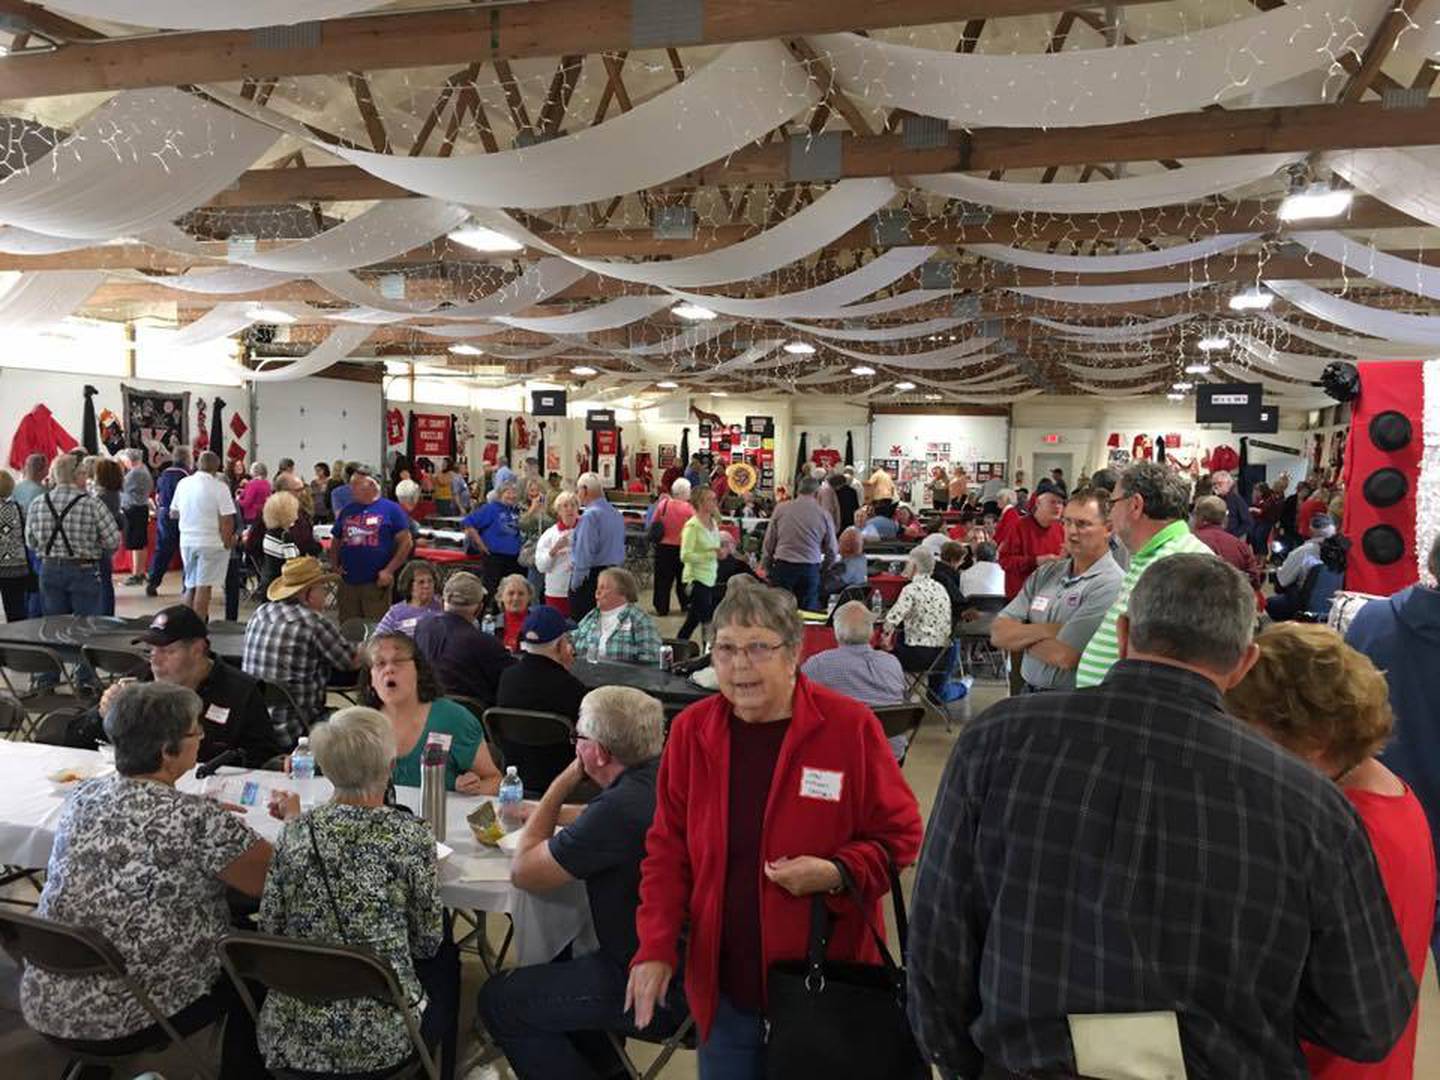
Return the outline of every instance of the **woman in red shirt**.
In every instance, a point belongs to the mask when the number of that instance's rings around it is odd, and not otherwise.
[[[1225,696],[1229,710],[1333,779],[1353,805],[1367,831],[1416,984],[1420,984],[1435,919],[1437,887],[1435,859],[1427,817],[1412,791],[1375,757],[1393,729],[1386,680],[1366,656],[1347,645],[1332,629],[1315,624],[1284,623],[1273,626],[1257,639],[1261,658],[1245,679]],[[1413,1074],[1418,1018],[1418,1005],[1403,1034],[1386,1058],[1376,1063],[1356,1063],[1313,1044],[1302,1044],[1311,1074],[1319,1080],[1410,1080]]]
[[[855,700],[808,681],[797,669],[803,627],[792,594],[736,577],[715,615],[712,659],[720,693],[688,707],[673,723],[658,775],[655,816],[647,838],[636,926],[640,945],[632,963],[625,1004],[640,1031],[649,1024],[679,965],[681,932],[687,932],[684,986],[700,1035],[700,1076],[764,1077],[764,1021],[767,969],[776,962],[803,958],[807,947],[812,896],[825,893],[834,922],[827,953],[831,960],[876,963],[879,957],[866,925],[884,927],[881,901],[889,889],[889,865],[911,865],[918,855],[922,827],[917,801],[901,774],[873,711]],[[852,886],[864,909],[847,894]]]

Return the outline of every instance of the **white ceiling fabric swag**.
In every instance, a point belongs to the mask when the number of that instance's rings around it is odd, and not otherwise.
[[[1066,339],[1096,343],[1117,343],[1138,341],[1154,336],[1194,318],[1193,314],[1186,313],[1116,326],[1097,326],[1071,323],[1033,315],[1030,320],[1034,324],[1054,331]]]
[[[1432,299],[1440,300],[1440,269],[1397,257],[1349,239],[1338,231],[1292,232],[1286,238],[1299,243],[1310,251],[1341,264],[1350,270],[1377,281]],[[1436,173],[1435,181],[1440,183],[1440,172]]]
[[[233,373],[248,381],[260,382],[271,381],[276,382],[289,381],[316,374],[343,360],[373,333],[373,328],[368,326],[340,325],[332,329],[326,339],[304,356],[293,359],[285,367],[273,370],[253,370],[237,365]]]
[[[1430,356],[1440,352],[1435,347],[1412,342],[1380,340],[1320,331],[1281,319],[1266,312],[1263,316],[1264,321],[1281,331],[1329,351],[1363,359],[1413,359],[1419,356]]]
[[[1012,265],[1051,272],[1086,273],[1108,273],[1144,271],[1202,260],[1234,249],[1257,239],[1260,233],[1220,234],[1197,241],[1156,251],[1127,254],[1082,256],[1053,254],[998,244],[965,244],[964,248],[967,252]]]
[[[1440,346],[1440,317],[1409,314],[1371,307],[1329,294],[1299,281],[1266,279],[1264,285],[1288,302],[1315,317],[1357,332],[1380,338],[1414,342],[1432,349]]]
[[[73,16],[135,26],[174,30],[210,30],[247,29],[342,17],[385,6],[386,0],[289,0],[247,0],[242,4],[221,3],[216,0],[63,0],[51,0],[45,7]]]

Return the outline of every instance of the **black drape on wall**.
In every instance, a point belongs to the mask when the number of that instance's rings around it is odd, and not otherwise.
[[[512,438],[513,418],[508,418],[505,422],[505,430],[503,444],[503,455],[502,464],[508,467],[511,466],[512,458]]]
[[[451,460],[452,466],[457,463],[460,455],[460,449],[458,437],[458,417],[454,414],[450,414],[451,424],[448,443],[448,455]]]
[[[853,433],[847,429],[843,463],[847,466],[854,466]]]
[[[622,428],[617,426],[615,430],[616,470],[616,487],[623,490],[625,482],[624,453],[622,438]]]
[[[808,466],[808,432],[802,432],[799,439],[795,471],[797,480],[806,473]]]
[[[98,392],[96,387],[86,384],[83,388],[84,399],[82,429],[82,443],[88,454],[99,455],[98,429],[95,406],[93,399]]]
[[[682,470],[687,469],[690,456],[689,443],[689,427],[682,428],[682,435],[679,450],[679,464]]]
[[[226,466],[229,459],[225,450],[227,433],[224,423],[224,411],[226,407],[226,402],[218,396],[213,399],[211,414],[211,429],[210,448],[221,457],[222,468]]]
[[[598,432],[595,430],[590,430],[590,470],[599,474],[598,445]]]
[[[540,420],[538,424],[537,452],[541,476],[546,478],[548,471],[545,444],[546,421]]]

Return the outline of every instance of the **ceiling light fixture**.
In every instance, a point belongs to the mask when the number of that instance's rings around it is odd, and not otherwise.
[[[1166,398],[1171,401],[1181,401],[1185,400],[1185,394],[1176,392],[1170,392],[1166,394]]]
[[[484,350],[476,346],[465,343],[459,343],[449,346],[448,351],[452,354],[464,356],[479,356],[484,355]]]
[[[1353,199],[1353,191],[1349,189],[1332,189],[1323,184],[1314,184],[1307,188],[1291,193],[1281,203],[1278,214],[1281,221],[1294,222],[1336,217],[1346,212],[1351,206]]]
[[[806,342],[800,341],[786,343],[782,349],[787,353],[793,355],[808,355],[815,354],[816,350],[814,346]]]
[[[872,376],[877,372],[874,368],[867,365],[857,365],[850,369],[851,374],[858,376]]]
[[[908,381],[902,381],[894,384],[894,388],[898,391],[906,392],[914,390],[917,387],[915,383]]]
[[[1190,375],[1208,375],[1211,371],[1211,365],[1203,362],[1187,364],[1183,369],[1185,374]]]
[[[943,399],[943,395],[936,393],[928,393],[924,395],[924,399],[928,401],[939,401]]]
[[[523,250],[524,244],[513,239],[494,229],[477,225],[468,225],[452,231],[447,235],[450,240],[477,251],[490,253],[513,252]]]
[[[1231,340],[1226,335],[1212,335],[1200,339],[1197,345],[1199,350],[1206,352],[1226,350],[1231,346]]]
[[[1195,384],[1189,381],[1178,381],[1172,384],[1172,390],[1179,392],[1185,392],[1193,389]]]
[[[260,306],[250,308],[249,315],[257,321],[273,324],[293,324],[298,321],[295,316],[282,309]]]
[[[711,397],[728,397],[729,393],[726,391],[720,390],[715,390],[711,392]]]
[[[707,321],[715,319],[718,315],[715,311],[699,305],[687,302],[682,302],[671,309],[672,314],[680,318],[693,321]]]
[[[590,377],[599,374],[598,370],[590,366],[583,365],[570,368],[571,374],[582,377]]]
[[[678,389],[679,384],[673,381],[666,380],[655,383],[657,388],[669,390]]]
[[[1273,294],[1260,288],[1253,288],[1231,296],[1227,305],[1233,310],[1241,311],[1260,310],[1268,309],[1273,302],[1274,298]]]

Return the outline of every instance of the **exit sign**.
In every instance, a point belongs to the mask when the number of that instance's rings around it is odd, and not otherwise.
[[[1044,434],[1041,440],[1044,445],[1056,445],[1062,443],[1062,436],[1057,433]]]

